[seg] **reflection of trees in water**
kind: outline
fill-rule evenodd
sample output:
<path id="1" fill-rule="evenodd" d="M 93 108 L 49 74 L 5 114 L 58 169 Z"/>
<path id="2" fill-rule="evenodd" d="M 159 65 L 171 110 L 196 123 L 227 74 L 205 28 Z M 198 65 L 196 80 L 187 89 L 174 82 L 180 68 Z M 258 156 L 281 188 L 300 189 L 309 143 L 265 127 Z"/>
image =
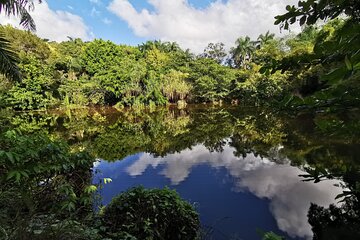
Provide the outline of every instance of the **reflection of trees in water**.
<path id="1" fill-rule="evenodd" d="M 307 165 L 303 168 L 309 174 L 303 175 L 305 181 L 311 181 L 318 182 L 330 179 L 339 179 L 344 192 L 336 197 L 340 201 L 337 206 L 331 205 L 325 208 L 312 203 L 308 213 L 308 218 L 314 234 L 314 239 L 360 239 L 360 164 L 359 127 L 360 122 L 358 117 L 358 113 L 349 111 L 340 115 L 316 115 L 314 121 L 318 134 L 302 134 L 298 133 L 294 134 L 298 143 L 300 138 L 304 139 L 303 149 L 299 144 L 294 151 L 287 150 L 287 155 L 298 164 Z"/>
<path id="2" fill-rule="evenodd" d="M 360 175 L 359 154 L 359 147 L 353 149 L 351 157 L 348 155 L 341 154 L 336 155 L 334 149 L 327 149 L 326 152 L 322 147 L 316 156 L 319 158 L 311 158 L 310 166 L 305 169 L 309 174 L 302 176 L 307 180 L 317 182 L 332 179 L 338 179 L 342 181 L 341 187 L 344 189 L 342 194 L 338 195 L 337 198 L 340 202 L 340 206 L 331 205 L 327 208 L 321 207 L 315 204 L 312 204 L 308 213 L 309 222 L 312 226 L 312 229 L 314 233 L 314 239 L 360 239 Z M 343 146 L 343 150 L 347 150 L 350 146 Z M 345 152 L 349 153 L 349 151 L 341 151 Z"/>
<path id="3" fill-rule="evenodd" d="M 70 145 L 72 149 L 87 149 L 99 158 L 110 160 L 117 160 L 139 152 L 147 152 L 157 156 L 164 156 L 187 149 L 199 144 L 204 145 L 210 152 L 222 152 L 227 141 L 235 150 L 234 155 L 245 157 L 249 154 L 266 158 L 279 163 L 289 159 L 292 165 L 296 165 L 308 172 L 311 179 L 338 179 L 344 182 L 344 189 L 350 191 L 342 206 L 332 207 L 326 209 L 313 205 L 309 212 L 309 220 L 318 239 L 322 239 L 325 232 L 330 232 L 329 228 L 339 230 L 339 234 L 349 228 L 350 233 L 358 225 L 359 213 L 359 167 L 360 151 L 358 138 L 360 130 L 359 111 L 351 111 L 337 115 L 331 114 L 301 115 L 295 118 L 291 118 L 262 109 L 236 108 L 219 107 L 215 108 L 197 106 L 181 110 L 174 108 L 159 108 L 153 111 L 147 110 L 138 111 L 91 108 L 87 109 L 69 110 L 65 112 L 32 113 L 20 114 L 6 113 L 12 115 L 10 122 L 5 115 L 0 119 L 1 129 L 8 129 L 15 128 L 25 132 L 44 131 L 53 138 L 65 139 Z"/>
<path id="4" fill-rule="evenodd" d="M 244 156 L 249 153 L 272 158 L 277 161 L 280 157 L 292 159 L 293 164 L 301 166 L 306 163 L 323 162 L 333 158 L 332 165 L 337 161 L 338 166 L 352 158 L 357 159 L 359 155 L 358 151 L 354 152 L 357 143 L 349 143 L 349 134 L 352 136 L 356 135 L 359 121 L 354 121 L 357 115 L 353 113 L 348 116 L 342 115 L 341 122 L 347 120 L 354 129 L 350 131 L 348 126 L 334 131 L 334 125 L 324 123 L 325 119 L 332 122 L 335 117 L 323 117 L 308 115 L 302 115 L 296 118 L 289 118 L 263 109 L 224 107 L 213 108 L 196 106 L 196 107 L 180 110 L 176 108 L 159 108 L 154 111 L 147 110 L 139 111 L 124 110 L 120 111 L 110 108 L 89 108 L 70 110 L 64 112 L 34 113 L 17 115 L 12 117 L 12 123 L 6 123 L 14 128 L 29 132 L 44 130 L 54 137 L 64 139 L 74 147 L 86 148 L 94 152 L 98 157 L 108 159 L 120 158 L 128 154 L 145 151 L 161 156 L 188 148 L 201 143 L 211 151 L 222 151 L 225 143 L 224 139 L 231 139 L 231 146 L 236 147 L 236 156 Z M 275 149 L 279 150 L 275 157 L 272 157 Z M 105 153 L 111 153 L 112 157 L 107 157 Z M 329 132 L 334 135 L 329 137 Z M 125 147 L 116 147 L 120 145 Z"/>

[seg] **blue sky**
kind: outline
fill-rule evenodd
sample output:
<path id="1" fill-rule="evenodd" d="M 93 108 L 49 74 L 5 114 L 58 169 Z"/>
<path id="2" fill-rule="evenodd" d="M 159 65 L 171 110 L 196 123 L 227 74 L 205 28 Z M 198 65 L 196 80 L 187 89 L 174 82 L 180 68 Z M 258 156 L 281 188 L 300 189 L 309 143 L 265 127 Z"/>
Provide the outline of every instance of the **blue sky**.
<path id="1" fill-rule="evenodd" d="M 124 44 L 136 45 L 148 40 L 148 38 L 136 36 L 128 26 L 127 22 L 119 18 L 113 13 L 110 12 L 107 8 L 112 0 L 80 0 L 76 1 L 72 0 L 47 0 L 50 8 L 54 10 L 58 10 L 67 11 L 82 17 L 86 25 L 90 26 L 91 31 L 94 33 L 95 38 L 101 38 L 113 41 L 119 44 Z M 131 2 L 135 8 L 139 11 L 143 9 L 156 10 L 145 0 L 131 0 Z M 197 8 L 206 8 L 213 0 L 189 0 L 188 3 Z"/>
<path id="2" fill-rule="evenodd" d="M 99 2 L 95 3 L 96 1 L 84 0 L 79 1 L 67 0 L 48 0 L 49 7 L 54 10 L 61 10 L 70 12 L 77 15 L 81 16 L 86 24 L 94 34 L 95 38 L 101 38 L 113 41 L 119 44 L 122 43 L 128 44 L 135 45 L 142 42 L 146 40 L 145 38 L 138 37 L 134 35 L 126 22 L 122 20 L 117 17 L 112 13 L 107 10 L 110 0 L 97 1 Z M 146 1 L 136 0 L 132 1 L 138 8 L 149 7 Z M 106 19 L 110 21 L 108 24 L 105 23 Z"/>
<path id="3" fill-rule="evenodd" d="M 253 39 L 269 30 L 280 36 L 279 26 L 274 26 L 274 16 L 284 13 L 286 4 L 294 4 L 298 0 L 75 0 L 47 0 L 40 4 L 36 4 L 35 9 L 31 14 L 36 22 L 37 28 L 36 34 L 40 37 L 49 39 L 53 41 L 66 41 L 68 36 L 75 38 L 81 38 L 86 41 L 98 38 L 109 40 L 119 44 L 137 45 L 148 40 L 176 41 L 184 49 L 189 49 L 196 53 L 201 53 L 208 43 L 223 42 L 228 49 L 233 46 L 237 38 L 241 36 L 249 36 Z M 19 19 L 6 17 L 0 14 L 0 24 L 10 24 L 19 28 Z M 296 27 L 292 29 L 297 31 Z"/>

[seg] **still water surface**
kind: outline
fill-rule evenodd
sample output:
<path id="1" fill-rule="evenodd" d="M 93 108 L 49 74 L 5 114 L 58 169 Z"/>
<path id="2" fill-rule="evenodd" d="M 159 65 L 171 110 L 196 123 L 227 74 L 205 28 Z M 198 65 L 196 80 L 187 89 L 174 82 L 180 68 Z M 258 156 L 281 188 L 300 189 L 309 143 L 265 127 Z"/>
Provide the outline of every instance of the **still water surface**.
<path id="1" fill-rule="evenodd" d="M 334 203 L 335 196 L 340 193 L 340 189 L 334 186 L 335 181 L 328 181 L 317 184 L 302 181 L 298 175 L 304 173 L 297 168 L 290 166 L 289 163 L 277 164 L 265 158 L 256 157 L 252 153 L 244 158 L 234 156 L 234 148 L 226 144 L 222 152 L 211 152 L 202 145 L 197 145 L 178 153 L 170 154 L 165 157 L 156 157 L 148 153 L 141 153 L 129 156 L 119 161 L 113 162 L 101 161 L 97 163 L 95 168 L 98 172 L 94 179 L 96 183 L 99 177 L 109 177 L 114 181 L 106 186 L 101 193 L 103 197 L 103 204 L 108 204 L 114 196 L 128 188 L 139 185 L 150 188 L 168 186 L 178 191 L 183 198 L 195 204 L 200 214 L 202 224 L 210 231 L 212 239 L 260 239 L 257 229 L 276 232 L 291 239 L 311 238 L 312 234 L 311 228 L 307 221 L 307 213 L 311 202 L 324 206 Z"/>
<path id="2" fill-rule="evenodd" d="M 360 161 L 359 123 L 360 115 L 358 110 L 345 112 L 340 114 L 301 114 L 289 116 L 258 108 L 191 106 L 186 109 L 169 108 L 135 111 L 126 110 L 120 111 L 111 108 L 99 109 L 93 108 L 55 112 L 18 114 L 12 117 L 11 123 L 15 128 L 30 131 L 45 131 L 53 138 L 60 138 L 66 141 L 73 150 L 89 150 L 96 158 L 93 169 L 93 183 L 99 183 L 105 178 L 111 178 L 112 182 L 104 185 L 100 192 L 102 205 L 108 204 L 114 196 L 129 188 L 139 185 L 151 188 L 167 186 L 175 190 L 185 199 L 194 204 L 199 214 L 206 239 L 262 239 L 258 231 L 272 231 L 289 239 L 311 239 L 313 235 L 311 227 L 308 222 L 308 212 L 311 203 L 326 207 L 333 203 L 338 204 L 335 197 L 344 190 L 338 185 L 343 178 L 341 174 L 348 169 L 357 169 Z M 336 172 L 334 179 L 315 183 L 303 177 L 308 173 Z M 348 185 L 359 180 L 347 178 Z"/>
<path id="3" fill-rule="evenodd" d="M 93 182 L 100 182 L 103 177 L 110 177 L 113 181 L 101 190 L 102 204 L 107 205 L 114 196 L 131 187 L 139 185 L 149 188 L 167 186 L 176 190 L 185 199 L 194 204 L 200 215 L 202 224 L 208 239 L 260 239 L 259 231 L 272 231 L 289 239 L 312 239 L 312 234 L 307 215 L 311 203 L 326 207 L 330 204 L 337 203 L 335 197 L 342 192 L 337 180 L 329 180 L 316 183 L 306 181 L 298 175 L 306 174 L 303 168 L 308 166 L 307 159 L 323 161 L 324 157 L 333 158 L 344 157 L 342 151 L 357 146 L 357 144 L 347 144 L 342 141 L 331 141 L 326 134 L 322 134 L 314 121 L 314 116 L 304 116 L 294 119 L 283 118 L 260 111 L 241 113 L 233 109 L 193 109 L 186 113 L 172 112 L 175 124 L 157 134 L 165 143 L 159 148 L 157 139 L 149 137 L 149 144 L 145 148 L 148 152 L 139 150 L 118 159 L 100 160 L 94 164 L 95 173 Z M 189 118 L 177 134 L 178 121 L 182 123 L 185 118 Z M 293 142 L 294 137 L 302 140 Z M 204 138 L 201 134 L 212 135 Z M 292 155 L 296 163 L 292 163 Z M 319 125 L 323 120 L 317 120 Z M 350 155 L 356 154 L 350 150 Z"/>

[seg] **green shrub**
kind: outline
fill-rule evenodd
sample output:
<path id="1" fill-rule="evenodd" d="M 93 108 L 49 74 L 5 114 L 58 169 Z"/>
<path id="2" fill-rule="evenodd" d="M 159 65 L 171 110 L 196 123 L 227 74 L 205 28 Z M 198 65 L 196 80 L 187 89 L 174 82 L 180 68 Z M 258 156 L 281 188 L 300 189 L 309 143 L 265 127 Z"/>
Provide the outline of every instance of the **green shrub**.
<path id="1" fill-rule="evenodd" d="M 176 191 L 167 188 L 163 189 L 145 189 L 142 187 L 137 187 L 128 190 L 113 199 L 109 205 L 105 208 L 103 218 L 104 224 L 107 228 L 108 233 L 115 235 L 121 232 L 125 232 L 134 236 L 140 239 L 196 239 L 200 225 L 198 213 L 194 210 L 193 206 L 180 198 Z"/>

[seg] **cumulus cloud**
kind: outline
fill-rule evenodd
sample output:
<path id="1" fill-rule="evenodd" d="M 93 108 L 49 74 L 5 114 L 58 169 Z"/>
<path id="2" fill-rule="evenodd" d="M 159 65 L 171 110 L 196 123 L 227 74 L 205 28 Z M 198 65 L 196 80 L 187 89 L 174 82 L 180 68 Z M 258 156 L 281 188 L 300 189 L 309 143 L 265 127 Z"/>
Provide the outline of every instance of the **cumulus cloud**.
<path id="1" fill-rule="evenodd" d="M 55 11 L 51 10 L 46 2 L 41 3 L 43 4 L 37 4 L 34 11 L 30 13 L 36 23 L 37 29 L 36 34 L 40 37 L 49 39 L 53 41 L 66 41 L 68 36 L 75 38 L 80 38 L 84 40 L 89 40 L 93 38 L 93 35 L 88 27 L 80 16 L 71 13 L 66 11 Z M 20 19 L 13 17 L 8 18 L 1 13 L 0 18 L 1 25 L 10 24 L 15 27 L 19 27 Z"/>
<path id="2" fill-rule="evenodd" d="M 336 195 L 341 192 L 341 188 L 335 187 L 336 181 L 326 181 L 316 184 L 301 181 L 300 174 L 305 174 L 301 170 L 288 164 L 279 165 L 272 162 L 265 158 L 256 157 L 252 154 L 248 154 L 246 158 L 239 158 L 233 155 L 234 148 L 226 145 L 223 152 L 211 152 L 201 145 L 199 145 L 175 154 L 169 154 L 164 157 L 155 158 L 150 154 L 144 153 L 125 170 L 130 176 L 138 176 L 143 174 L 149 166 L 155 169 L 159 166 L 164 166 L 159 173 L 170 179 L 171 183 L 175 185 L 179 185 L 190 175 L 191 171 L 196 165 L 207 164 L 214 168 L 225 168 L 234 180 L 234 184 L 233 191 L 239 192 L 248 191 L 260 198 L 265 198 L 270 200 L 270 209 L 276 221 L 279 228 L 293 237 L 299 237 L 308 239 L 312 239 L 312 234 L 311 227 L 308 222 L 307 213 L 311 202 L 324 206 L 334 203 Z"/>
<path id="3" fill-rule="evenodd" d="M 113 0 L 108 7 L 109 10 L 128 23 L 129 26 L 137 36 L 158 39 L 166 41 L 177 41 L 182 47 L 190 49 L 199 54 L 210 42 L 223 42 L 228 47 L 233 46 L 235 41 L 238 37 L 247 35 L 255 39 L 261 34 L 269 30 L 277 34 L 280 33 L 279 26 L 274 26 L 274 16 L 285 12 L 285 6 L 297 2 L 297 0 L 234 0 L 222 1 L 218 0 L 211 3 L 208 7 L 200 9 L 195 8 L 186 0 L 146 0 L 153 6 L 154 10 L 143 9 L 139 11 L 127 0 Z"/>

